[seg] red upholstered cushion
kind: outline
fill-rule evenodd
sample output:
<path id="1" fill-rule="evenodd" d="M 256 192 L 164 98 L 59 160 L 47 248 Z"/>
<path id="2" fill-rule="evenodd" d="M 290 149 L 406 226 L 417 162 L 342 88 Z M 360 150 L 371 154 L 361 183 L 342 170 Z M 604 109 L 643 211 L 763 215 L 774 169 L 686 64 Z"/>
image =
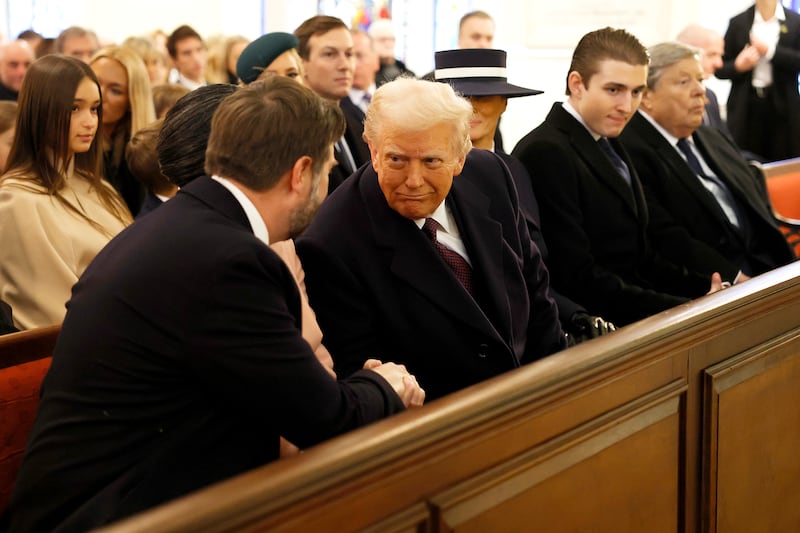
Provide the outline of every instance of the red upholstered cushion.
<path id="1" fill-rule="evenodd" d="M 0 512 L 4 509 L 8 503 L 21 462 L 28 436 L 34 421 L 39 401 L 39 391 L 43 378 L 51 363 L 51 357 L 13 366 L 0 370 Z"/>
<path id="2" fill-rule="evenodd" d="M 769 197 L 775 211 L 779 214 L 784 217 L 795 219 L 800 219 L 800 172 L 794 172 L 792 173 L 782 174 L 769 177 L 766 181 Z"/>

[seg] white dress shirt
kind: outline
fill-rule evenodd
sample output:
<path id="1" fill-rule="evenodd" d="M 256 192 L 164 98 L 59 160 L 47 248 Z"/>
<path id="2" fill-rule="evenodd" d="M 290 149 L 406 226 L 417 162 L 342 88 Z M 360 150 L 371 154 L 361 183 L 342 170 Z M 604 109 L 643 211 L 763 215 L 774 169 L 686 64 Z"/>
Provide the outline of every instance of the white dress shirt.
<path id="1" fill-rule="evenodd" d="M 762 88 L 771 86 L 773 82 L 773 74 L 771 61 L 775 53 L 782 25 L 785 20 L 785 14 L 782 6 L 779 1 L 776 5 L 775 14 L 768 20 L 764 20 L 758 9 L 756 9 L 753 23 L 751 30 L 751 34 L 768 45 L 768 50 L 766 55 L 762 56 L 754 68 L 752 75 L 752 86 Z"/>

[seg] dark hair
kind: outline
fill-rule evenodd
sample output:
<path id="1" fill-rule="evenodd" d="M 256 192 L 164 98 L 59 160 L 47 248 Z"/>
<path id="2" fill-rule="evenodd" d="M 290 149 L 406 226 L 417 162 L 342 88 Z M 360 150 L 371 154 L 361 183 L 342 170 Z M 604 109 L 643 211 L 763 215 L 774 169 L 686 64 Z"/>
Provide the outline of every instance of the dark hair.
<path id="1" fill-rule="evenodd" d="M 181 187 L 205 173 L 204 168 L 205 154 L 211 129 L 211 123 L 214 113 L 222 100 L 237 91 L 237 86 L 226 84 L 213 84 L 196 89 L 178 100 L 165 117 L 158 138 L 157 151 L 161 172 L 174 184 Z"/>
<path id="2" fill-rule="evenodd" d="M 99 42 L 97 36 L 93 31 L 77 26 L 71 26 L 62 31 L 55 40 L 54 47 L 56 53 L 63 53 L 65 43 L 68 39 L 80 37 L 89 36 L 93 38 L 98 48 L 99 48 Z"/>
<path id="3" fill-rule="evenodd" d="M 32 29 L 26 29 L 19 33 L 17 37 L 18 40 L 38 40 L 43 38 L 43 36 L 37 32 Z"/>
<path id="4" fill-rule="evenodd" d="M 624 30 L 607 27 L 586 34 L 582 37 L 574 51 L 571 64 L 568 73 L 575 71 L 580 75 L 584 86 L 588 87 L 591 77 L 598 72 L 600 62 L 606 60 L 616 60 L 632 65 L 648 65 L 649 57 L 646 49 L 636 37 Z M 567 78 L 566 94 L 570 96 L 569 82 Z"/>
<path id="5" fill-rule="evenodd" d="M 332 144 L 342 136 L 345 128 L 344 117 L 337 103 L 328 102 L 294 80 L 279 76 L 271 76 L 247 86 L 225 100 L 218 108 L 213 119 L 206 157 L 205 173 L 231 178 L 255 191 L 269 190 L 303 155 L 312 158 L 314 176 L 320 175 L 329 157 Z"/>
<path id="6" fill-rule="evenodd" d="M 162 172 L 160 168 L 156 149 L 158 137 L 164 120 L 158 120 L 134 133 L 127 145 L 126 156 L 127 165 L 132 174 L 153 194 L 163 194 L 169 192 L 173 186 Z"/>
<path id="7" fill-rule="evenodd" d="M 301 58 L 307 61 L 310 55 L 309 42 L 312 36 L 325 34 L 332 30 L 340 28 L 348 30 L 346 24 L 339 18 L 323 15 L 317 15 L 306 20 L 293 32 L 298 40 L 297 50 Z"/>
<path id="8" fill-rule="evenodd" d="M 101 227 L 63 199 L 59 192 L 65 185 L 65 176 L 70 163 L 69 156 L 69 134 L 74 98 L 79 84 L 87 78 L 95 84 L 100 96 L 100 89 L 97 79 L 89 66 L 77 59 L 60 55 L 49 55 L 35 61 L 26 73 L 20 92 L 15 138 L 9 154 L 7 173 L 11 173 L 32 176 L 38 184 L 61 201 L 65 206 L 103 231 Z M 74 154 L 74 173 L 93 184 L 103 204 L 119 221 L 126 222 L 131 218 L 120 197 L 102 182 L 102 157 L 99 138 L 99 128 L 102 123 L 102 107 L 97 107 L 98 130 L 87 152 Z"/>
<path id="9" fill-rule="evenodd" d="M 34 54 L 37 59 L 46 55 L 47 55 L 56 53 L 55 46 L 55 38 L 42 38 L 39 42 L 34 49 Z"/>
<path id="10" fill-rule="evenodd" d="M 203 40 L 199 34 L 190 26 L 186 25 L 181 25 L 172 32 L 167 39 L 166 44 L 167 50 L 171 58 L 175 59 L 177 53 L 176 46 L 177 42 L 190 38 L 195 38 L 203 42 Z"/>

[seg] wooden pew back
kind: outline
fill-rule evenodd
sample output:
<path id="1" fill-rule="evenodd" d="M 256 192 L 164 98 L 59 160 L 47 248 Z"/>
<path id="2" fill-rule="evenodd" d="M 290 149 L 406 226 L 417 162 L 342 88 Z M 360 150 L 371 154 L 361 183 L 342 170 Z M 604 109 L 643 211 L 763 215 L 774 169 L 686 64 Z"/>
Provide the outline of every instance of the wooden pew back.
<path id="1" fill-rule="evenodd" d="M 440 400 L 319 445 L 294 458 L 270 464 L 109 527 L 108 532 L 249 531 L 586 531 L 800 531 L 800 310 L 800 264 L 793 264 L 656 316 Z"/>

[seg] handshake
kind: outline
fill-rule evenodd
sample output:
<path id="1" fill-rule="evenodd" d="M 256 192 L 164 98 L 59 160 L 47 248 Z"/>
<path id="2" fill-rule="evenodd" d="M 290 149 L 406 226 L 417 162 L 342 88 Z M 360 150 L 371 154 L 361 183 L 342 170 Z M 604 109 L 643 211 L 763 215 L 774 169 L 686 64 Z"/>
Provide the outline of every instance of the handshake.
<path id="1" fill-rule="evenodd" d="M 418 384 L 415 377 L 409 373 L 404 365 L 400 365 L 393 363 L 384 363 L 375 359 L 368 359 L 362 367 L 377 373 L 383 377 L 397 393 L 403 403 L 407 408 L 423 406 L 425 397 L 425 391 Z"/>

